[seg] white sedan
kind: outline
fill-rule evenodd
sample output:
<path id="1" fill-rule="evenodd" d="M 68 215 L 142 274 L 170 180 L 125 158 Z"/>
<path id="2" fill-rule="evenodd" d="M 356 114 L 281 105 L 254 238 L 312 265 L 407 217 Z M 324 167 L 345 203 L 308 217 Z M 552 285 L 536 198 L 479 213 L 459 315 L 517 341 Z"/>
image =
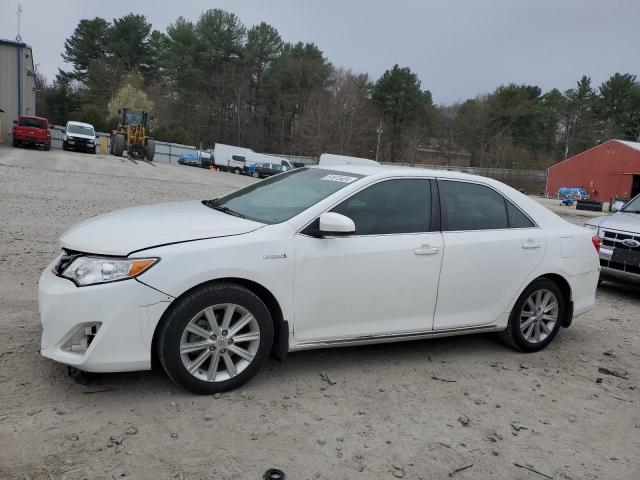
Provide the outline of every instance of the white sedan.
<path id="1" fill-rule="evenodd" d="M 195 393 L 212 393 L 236 388 L 251 379 L 271 355 L 282 359 L 290 351 L 381 342 L 401 341 L 480 332 L 498 332 L 507 343 L 524 352 L 535 352 L 547 346 L 562 328 L 593 307 L 599 272 L 599 239 L 590 230 L 569 224 L 541 205 L 512 188 L 491 179 L 445 171 L 345 164 L 295 169 L 214 200 L 161 204 L 124 209 L 90 219 L 71 228 L 61 239 L 63 253 L 46 268 L 39 281 L 39 302 L 43 328 L 41 354 L 83 372 L 112 372 L 150 369 L 157 359 L 172 380 Z"/>

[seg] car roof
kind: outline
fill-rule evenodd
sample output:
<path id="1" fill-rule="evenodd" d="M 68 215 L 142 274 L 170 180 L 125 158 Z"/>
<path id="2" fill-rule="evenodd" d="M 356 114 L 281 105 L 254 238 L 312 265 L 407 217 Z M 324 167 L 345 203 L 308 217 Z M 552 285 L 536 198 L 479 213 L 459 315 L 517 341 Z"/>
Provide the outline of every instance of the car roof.
<path id="1" fill-rule="evenodd" d="M 454 171 L 422 168 L 406 166 L 384 165 L 351 165 L 345 164 L 343 165 L 332 164 L 328 165 L 318 165 L 310 167 L 313 168 L 357 174 L 366 176 L 389 177 L 395 176 L 418 177 L 422 177 L 426 176 L 440 178 L 447 178 L 485 182 L 492 183 L 492 180 L 486 177 Z"/>
<path id="2" fill-rule="evenodd" d="M 75 125 L 89 127 L 94 128 L 92 124 L 82 122 L 74 121 L 69 121 L 68 120 L 67 125 Z"/>
<path id="3" fill-rule="evenodd" d="M 35 116 L 25 115 L 20 115 L 19 118 L 28 118 L 33 119 L 44 120 L 48 122 L 48 119 L 44 117 Z"/>
<path id="4" fill-rule="evenodd" d="M 317 165 L 310 168 L 336 172 L 358 174 L 370 179 L 380 179 L 396 177 L 427 177 L 467 181 L 487 185 L 499 191 L 525 210 L 528 214 L 532 214 L 535 221 L 546 226 L 556 225 L 567 225 L 566 221 L 541 204 L 502 182 L 487 177 L 454 171 L 421 168 L 406 166 L 384 165 Z"/>

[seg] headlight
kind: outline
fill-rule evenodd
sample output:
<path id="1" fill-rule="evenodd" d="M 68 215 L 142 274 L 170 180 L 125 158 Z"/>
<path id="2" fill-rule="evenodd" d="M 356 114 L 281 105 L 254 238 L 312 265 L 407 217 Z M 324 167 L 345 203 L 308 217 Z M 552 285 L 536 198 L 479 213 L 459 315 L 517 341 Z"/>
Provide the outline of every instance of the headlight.
<path id="1" fill-rule="evenodd" d="M 156 258 L 119 259 L 104 257 L 99 257 L 83 256 L 75 259 L 61 274 L 62 277 L 70 279 L 79 286 L 84 286 L 117 281 L 135 277 L 141 274 L 160 260 Z"/>
<path id="2" fill-rule="evenodd" d="M 67 141 L 68 139 L 67 135 L 65 133 L 64 135 L 64 141 Z"/>

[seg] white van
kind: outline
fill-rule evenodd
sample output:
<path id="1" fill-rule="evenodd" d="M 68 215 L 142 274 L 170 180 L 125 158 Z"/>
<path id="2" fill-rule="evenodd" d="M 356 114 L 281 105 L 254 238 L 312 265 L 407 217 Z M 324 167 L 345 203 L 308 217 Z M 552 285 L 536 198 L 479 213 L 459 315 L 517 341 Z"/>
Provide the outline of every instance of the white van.
<path id="1" fill-rule="evenodd" d="M 63 150 L 79 150 L 94 154 L 96 153 L 96 138 L 94 126 L 87 123 L 72 121 L 68 121 L 65 128 L 63 140 Z"/>
<path id="2" fill-rule="evenodd" d="M 216 143 L 213 152 L 215 166 L 222 171 L 228 171 L 237 174 L 246 173 L 248 167 L 256 164 L 269 163 L 281 165 L 288 170 L 295 168 L 289 161 L 280 158 L 263 154 L 257 153 L 252 149 Z"/>
<path id="3" fill-rule="evenodd" d="M 229 171 L 238 174 L 242 173 L 245 168 L 247 160 L 247 155 L 255 153 L 251 149 L 239 147 L 216 143 L 213 152 L 215 166 L 222 171 Z"/>

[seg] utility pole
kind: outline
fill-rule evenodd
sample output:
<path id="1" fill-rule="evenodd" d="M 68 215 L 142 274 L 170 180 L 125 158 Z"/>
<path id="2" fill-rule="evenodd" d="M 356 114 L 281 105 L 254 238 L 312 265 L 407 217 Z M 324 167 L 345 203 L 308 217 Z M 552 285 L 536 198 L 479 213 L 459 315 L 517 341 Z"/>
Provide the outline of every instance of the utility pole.
<path id="1" fill-rule="evenodd" d="M 377 161 L 379 161 L 380 149 L 381 139 L 381 135 L 383 132 L 383 121 L 384 120 L 380 119 L 379 125 L 376 130 L 377 134 L 376 156 L 375 159 Z"/>
<path id="2" fill-rule="evenodd" d="M 16 41 L 21 43 L 22 42 L 21 33 L 20 35 L 21 19 L 22 7 L 20 3 L 18 6 L 17 12 L 18 22 L 18 29 L 16 39 Z"/>

